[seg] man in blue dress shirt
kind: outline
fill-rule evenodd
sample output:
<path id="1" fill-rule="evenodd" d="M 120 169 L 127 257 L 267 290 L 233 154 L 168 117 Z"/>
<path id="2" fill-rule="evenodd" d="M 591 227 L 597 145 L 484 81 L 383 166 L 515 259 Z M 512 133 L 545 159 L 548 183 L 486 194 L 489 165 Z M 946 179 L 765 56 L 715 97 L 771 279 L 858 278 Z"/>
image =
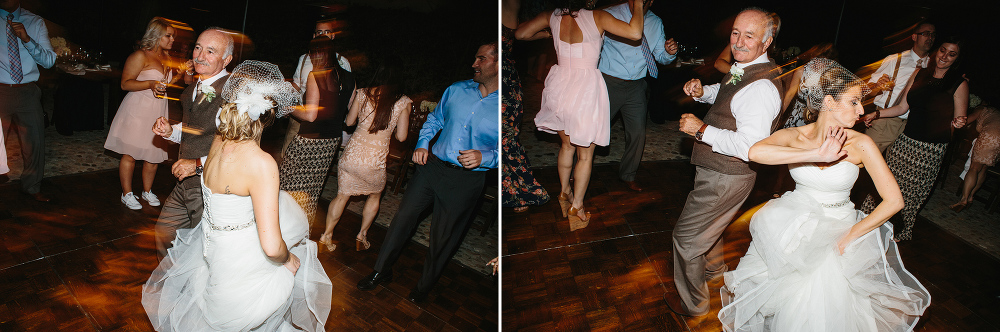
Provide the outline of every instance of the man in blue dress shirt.
<path id="1" fill-rule="evenodd" d="M 41 89 L 34 83 L 38 80 L 40 72 L 37 67 L 52 68 L 57 57 L 50 44 L 47 29 L 42 18 L 20 7 L 20 0 L 0 0 L 0 18 L 3 22 L 3 32 L 0 32 L 0 121 L 3 127 L 0 133 L 5 136 L 12 125 L 17 127 L 24 163 L 21 178 L 21 191 L 38 201 L 46 202 L 50 199 L 41 193 L 41 180 L 43 176 L 45 157 L 43 112 L 41 104 Z"/>
<path id="2" fill-rule="evenodd" d="M 393 265 L 419 224 L 421 212 L 431 205 L 434 209 L 430 228 L 430 243 L 421 278 L 407 299 L 414 302 L 422 302 L 463 239 L 486 181 L 496 181 L 485 176 L 487 170 L 496 168 L 499 160 L 498 45 L 494 42 L 479 47 L 473 67 L 474 79 L 454 83 L 444 93 L 436 109 L 431 113 L 422 128 L 412 159 L 418 165 L 414 176 L 409 182 L 398 211 L 390 225 L 372 273 L 357 284 L 360 290 L 374 289 L 379 283 L 391 281 Z M 433 147 L 429 147 L 431 141 L 440 131 L 440 136 Z"/>
<path id="3" fill-rule="evenodd" d="M 655 63 L 668 64 L 674 60 L 678 45 L 672 39 L 666 40 L 661 19 L 649 10 L 653 0 L 646 0 L 643 33 L 643 38 L 634 42 L 606 32 L 600 58 L 599 67 L 606 82 L 610 103 L 610 118 L 613 122 L 616 115 L 621 111 L 625 134 L 625 146 L 619 170 L 619 178 L 626 183 L 629 189 L 642 192 L 642 188 L 635 182 L 636 172 L 640 163 L 645 143 L 645 132 L 647 112 L 647 82 L 642 79 L 648 75 L 655 79 L 658 74 Z M 630 1 L 604 9 L 617 19 L 627 22 L 631 20 Z"/>

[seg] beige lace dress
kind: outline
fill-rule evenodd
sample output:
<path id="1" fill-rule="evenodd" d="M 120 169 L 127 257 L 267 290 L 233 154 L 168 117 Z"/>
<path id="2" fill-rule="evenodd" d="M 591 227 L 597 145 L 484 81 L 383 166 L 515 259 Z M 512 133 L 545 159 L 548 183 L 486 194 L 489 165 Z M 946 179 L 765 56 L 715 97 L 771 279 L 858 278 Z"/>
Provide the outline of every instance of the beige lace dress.
<path id="1" fill-rule="evenodd" d="M 367 102 L 366 94 L 358 92 L 356 97 L 361 99 L 357 101 L 367 106 L 358 113 L 359 123 L 357 128 L 348 143 L 339 161 L 338 168 L 338 194 L 347 195 L 365 195 L 379 192 L 383 190 L 386 180 L 386 157 L 388 153 L 389 143 L 396 126 L 398 118 L 404 109 L 404 105 L 410 104 L 411 100 L 405 95 L 394 103 L 390 120 L 386 129 L 374 133 L 368 133 L 374 118 L 374 105 Z"/>

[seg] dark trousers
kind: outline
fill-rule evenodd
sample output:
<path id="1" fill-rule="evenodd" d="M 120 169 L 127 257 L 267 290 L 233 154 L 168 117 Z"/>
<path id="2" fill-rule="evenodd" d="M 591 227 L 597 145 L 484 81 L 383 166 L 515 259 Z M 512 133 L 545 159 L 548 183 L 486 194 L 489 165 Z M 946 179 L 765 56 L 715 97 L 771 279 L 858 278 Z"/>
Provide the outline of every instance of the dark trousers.
<path id="1" fill-rule="evenodd" d="M 155 232 L 154 236 L 157 250 L 158 258 L 162 259 L 167 254 L 167 250 L 172 247 L 172 242 L 176 236 L 177 229 L 184 228 L 194 228 L 200 222 L 204 208 L 200 175 L 195 175 L 179 181 L 164 202 L 158 219 L 154 228 Z"/>
<path id="2" fill-rule="evenodd" d="M 45 157 L 43 109 L 41 103 L 41 90 L 35 83 L 30 83 L 18 86 L 0 85 L 0 122 L 2 122 L 2 134 L 6 137 L 11 126 L 16 126 L 24 162 L 23 171 L 20 178 L 23 191 L 33 194 L 40 192 L 40 184 L 43 176 Z"/>
<path id="3" fill-rule="evenodd" d="M 417 285 L 418 290 L 426 292 L 433 286 L 450 259 L 456 251 L 465 235 L 484 185 L 486 172 L 476 172 L 451 168 L 447 164 L 431 155 L 426 164 L 417 166 L 415 175 L 408 183 L 398 211 L 391 223 L 375 264 L 374 270 L 382 272 L 391 268 L 398 258 L 420 222 L 420 214 L 428 207 L 433 205 L 433 215 L 431 221 L 429 247 L 425 261 L 422 275 Z"/>
<path id="4" fill-rule="evenodd" d="M 645 143 L 645 137 L 647 110 L 647 91 L 648 85 L 645 80 L 623 80 L 606 74 L 602 74 L 605 80 L 608 91 L 610 106 L 610 118 L 612 122 L 615 116 L 621 112 L 625 135 L 625 145 L 619 171 L 619 178 L 624 181 L 634 181 L 637 170 L 641 161 Z"/>

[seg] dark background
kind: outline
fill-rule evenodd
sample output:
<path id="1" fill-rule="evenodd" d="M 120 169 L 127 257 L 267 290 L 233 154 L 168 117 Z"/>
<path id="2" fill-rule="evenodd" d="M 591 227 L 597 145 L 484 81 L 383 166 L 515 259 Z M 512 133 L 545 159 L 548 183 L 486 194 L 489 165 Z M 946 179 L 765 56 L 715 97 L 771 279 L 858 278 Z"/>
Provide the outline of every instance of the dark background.
<path id="1" fill-rule="evenodd" d="M 772 46 L 780 50 L 795 46 L 804 51 L 821 42 L 834 42 L 840 54 L 839 61 L 847 68 L 854 70 L 883 59 L 886 55 L 912 48 L 910 38 L 914 24 L 925 19 L 936 25 L 938 44 L 950 35 L 960 35 L 965 42 L 961 57 L 961 70 L 966 73 L 973 93 L 986 97 L 996 105 L 1000 85 L 995 78 L 1000 72 L 993 63 L 1000 49 L 995 35 L 997 16 L 1000 12 L 1000 1 L 942 0 L 914 0 L 908 1 L 890 0 L 794 1 L 762 0 L 758 1 L 678 1 L 656 0 L 650 9 L 663 20 L 667 38 L 675 38 L 681 45 L 698 47 L 696 56 L 706 58 L 706 67 L 695 69 L 693 75 L 701 75 L 719 80 L 722 74 L 709 67 L 728 42 L 728 35 L 736 14 L 747 6 L 757 6 L 777 13 L 782 20 L 781 30 Z M 543 9 L 552 9 L 560 0 L 522 0 L 522 20 L 532 17 Z M 619 1 L 599 0 L 598 7 L 614 4 Z M 535 50 L 530 47 L 515 47 L 515 52 Z M 532 54 L 517 54 L 522 58 Z"/>
<path id="2" fill-rule="evenodd" d="M 402 63 L 406 92 L 439 94 L 454 81 L 471 79 L 473 58 L 480 42 L 497 39 L 498 20 L 496 4 L 488 1 L 430 0 L 303 1 L 225 0 L 220 1 L 190 0 L 100 0 L 92 1 L 22 0 L 22 6 L 50 21 L 50 37 L 60 36 L 94 54 L 100 52 L 106 61 L 122 63 L 135 47 L 150 19 L 159 16 L 186 23 L 194 30 L 185 38 L 178 38 L 172 47 L 176 55 L 190 58 L 190 50 L 198 33 L 211 25 L 242 32 L 252 41 L 252 46 L 236 51 L 230 69 L 238 62 L 238 58 L 268 61 L 279 65 L 287 79 L 293 74 L 298 57 L 306 51 L 316 19 L 333 18 L 344 24 L 346 33 L 338 34 L 336 41 L 341 53 L 349 59 L 361 85 L 365 82 L 366 66 L 371 55 L 396 55 Z"/>

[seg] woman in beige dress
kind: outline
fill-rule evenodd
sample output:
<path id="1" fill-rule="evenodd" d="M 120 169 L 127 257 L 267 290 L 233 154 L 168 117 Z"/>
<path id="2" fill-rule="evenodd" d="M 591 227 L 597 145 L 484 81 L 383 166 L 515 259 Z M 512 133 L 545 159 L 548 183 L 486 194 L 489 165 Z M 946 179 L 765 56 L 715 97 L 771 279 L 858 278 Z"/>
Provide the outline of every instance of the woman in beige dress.
<path id="1" fill-rule="evenodd" d="M 386 182 L 386 158 L 391 137 L 394 130 L 396 139 L 402 142 L 407 138 L 409 123 L 409 112 L 412 101 L 399 90 L 397 70 L 390 65 L 399 61 L 382 61 L 375 71 L 370 83 L 365 88 L 357 90 L 346 119 L 346 125 L 350 126 L 357 123 L 357 128 L 347 145 L 338 165 L 338 194 L 330 203 L 326 220 L 326 228 L 319 241 L 330 250 L 335 250 L 336 246 L 332 241 L 332 232 L 342 215 L 351 196 L 368 195 L 362 214 L 362 226 L 356 237 L 356 250 L 367 250 L 371 246 L 367 239 L 367 232 L 377 215 L 381 194 Z"/>
<path id="2" fill-rule="evenodd" d="M 144 161 L 142 172 L 143 191 L 140 196 L 152 206 L 160 206 L 157 196 L 150 191 L 159 164 L 167 159 L 166 141 L 156 137 L 149 128 L 158 118 L 167 116 L 167 99 L 163 98 L 167 84 L 175 82 L 180 76 L 172 75 L 172 69 L 167 65 L 170 61 L 167 51 L 171 49 L 174 41 L 175 30 L 166 19 L 156 17 L 151 20 L 140 43 L 140 49 L 132 53 L 127 59 L 122 73 L 121 88 L 128 91 L 119 108 L 113 121 L 104 147 L 122 155 L 119 166 L 119 174 L 122 191 L 121 202 L 130 209 L 137 210 L 143 208 L 132 191 L 132 182 L 136 160 Z M 187 70 L 183 64 L 178 72 L 183 73 Z"/>

